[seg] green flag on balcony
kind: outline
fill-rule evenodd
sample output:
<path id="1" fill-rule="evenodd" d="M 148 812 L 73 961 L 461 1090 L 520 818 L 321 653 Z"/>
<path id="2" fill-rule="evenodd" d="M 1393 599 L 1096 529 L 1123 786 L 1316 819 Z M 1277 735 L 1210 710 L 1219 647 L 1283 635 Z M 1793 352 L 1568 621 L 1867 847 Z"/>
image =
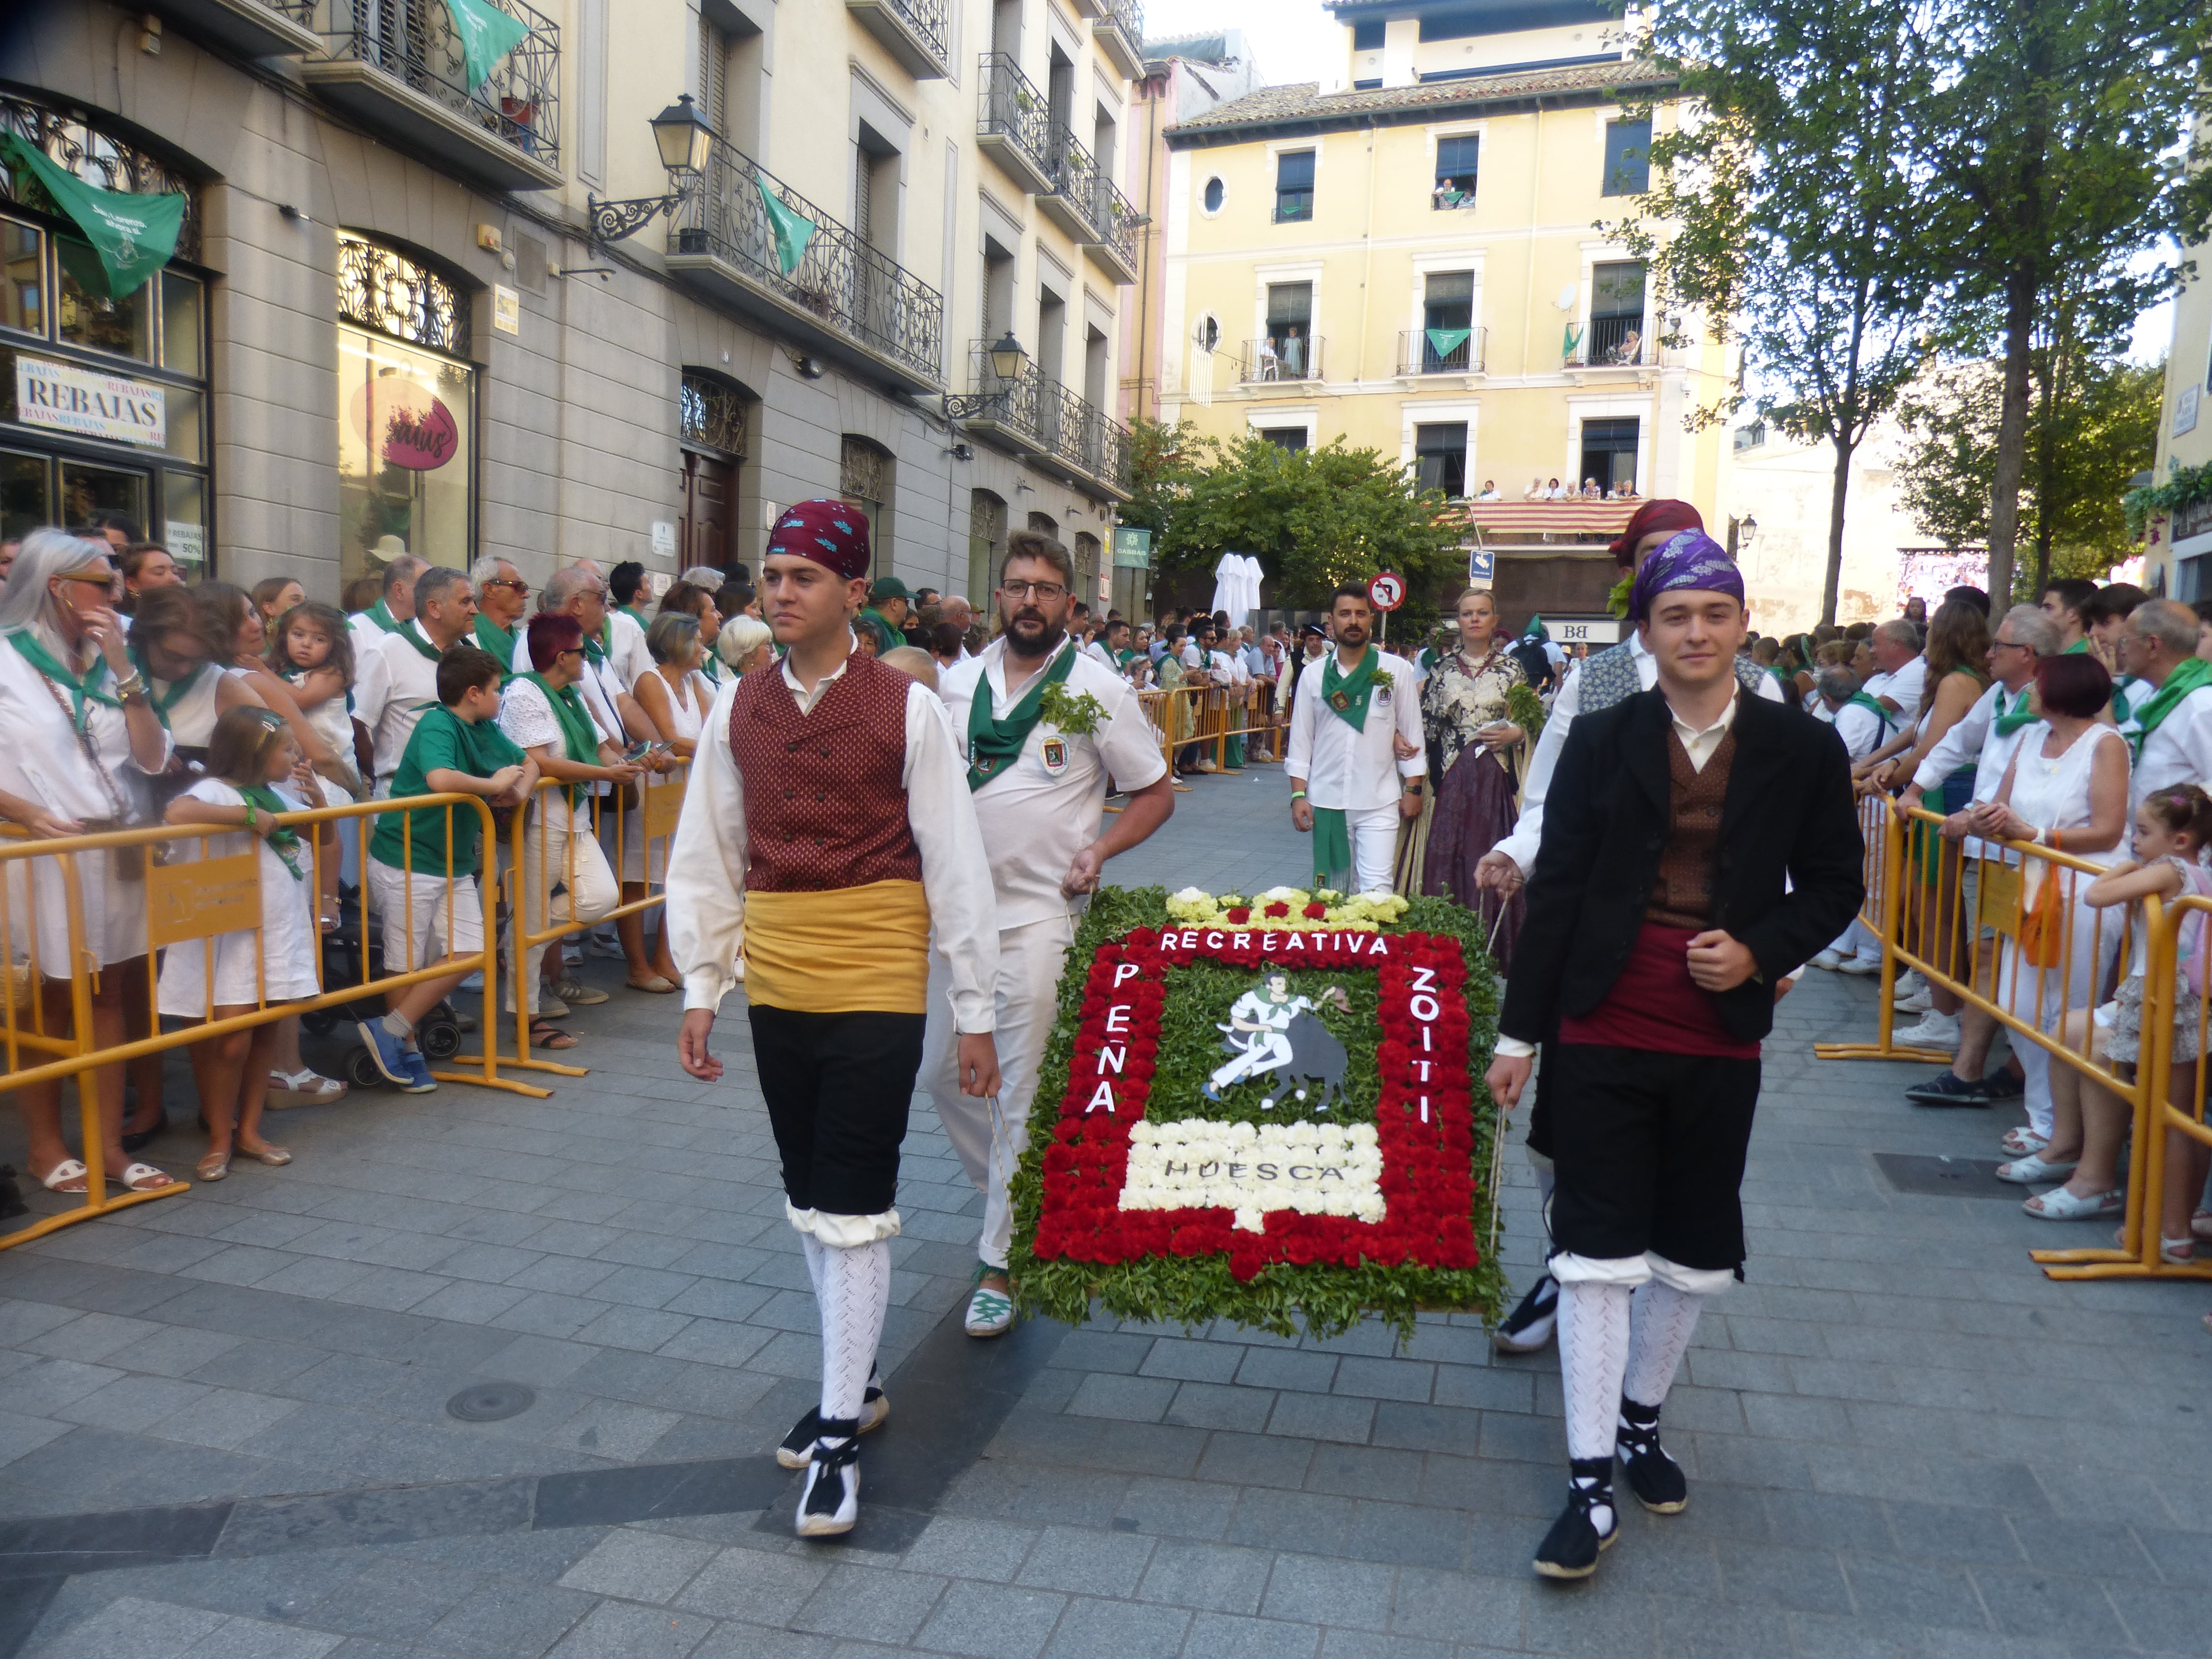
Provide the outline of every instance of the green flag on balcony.
<path id="1" fill-rule="evenodd" d="M 64 262 L 79 283 L 114 301 L 124 299 L 141 288 L 173 255 L 187 203 L 186 196 L 175 192 L 142 194 L 112 191 L 86 184 L 13 132 L 0 135 L 19 191 L 25 173 L 37 179 L 56 207 L 78 226 L 92 246 L 99 264 L 70 258 L 70 244 L 61 244 Z"/>
<path id="2" fill-rule="evenodd" d="M 787 277 L 799 265 L 817 228 L 815 222 L 798 214 L 778 198 L 764 178 L 756 172 L 754 179 L 763 199 L 769 220 L 781 273 Z"/>
<path id="3" fill-rule="evenodd" d="M 473 94 L 529 33 L 528 25 L 485 0 L 444 0 L 463 49 L 469 91 Z"/>
<path id="4" fill-rule="evenodd" d="M 1562 353 L 1563 358 L 1572 360 L 1582 341 L 1582 331 L 1576 325 L 1570 323 L 1565 325 Z"/>
<path id="5" fill-rule="evenodd" d="M 1431 327 L 1425 331 L 1428 343 L 1439 359 L 1447 358 L 1470 338 L 1472 329 L 1455 329 Z"/>

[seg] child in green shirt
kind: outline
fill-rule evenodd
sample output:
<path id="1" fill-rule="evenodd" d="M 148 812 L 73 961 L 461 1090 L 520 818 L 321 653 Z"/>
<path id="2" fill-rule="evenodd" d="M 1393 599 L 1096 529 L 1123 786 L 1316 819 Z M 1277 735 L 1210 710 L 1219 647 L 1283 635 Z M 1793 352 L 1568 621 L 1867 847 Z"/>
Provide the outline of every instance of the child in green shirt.
<path id="1" fill-rule="evenodd" d="M 437 1086 L 414 1040 L 414 1026 L 480 964 L 484 939 L 483 905 L 477 878 L 481 856 L 481 824 L 476 811 L 457 803 L 383 813 L 370 843 L 368 872 L 371 895 L 383 921 L 384 970 L 387 975 L 453 963 L 457 971 L 389 992 L 386 1017 L 359 1024 L 362 1038 L 386 1077 L 406 1092 L 428 1092 Z M 438 793 L 483 796 L 493 806 L 520 806 L 531 797 L 540 769 L 496 725 L 505 665 L 474 646 L 457 645 L 441 658 L 435 673 L 440 707 L 425 711 L 410 737 L 392 783 L 393 799 Z"/>

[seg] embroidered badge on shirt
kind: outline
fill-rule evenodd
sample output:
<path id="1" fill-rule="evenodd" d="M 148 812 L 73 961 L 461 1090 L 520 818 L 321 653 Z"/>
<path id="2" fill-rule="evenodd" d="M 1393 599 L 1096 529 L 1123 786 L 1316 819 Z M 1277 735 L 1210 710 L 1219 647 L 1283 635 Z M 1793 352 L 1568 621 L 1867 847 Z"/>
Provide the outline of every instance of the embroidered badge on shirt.
<path id="1" fill-rule="evenodd" d="M 1328 700 L 1332 707 L 1340 713 L 1349 708 L 1351 701 L 1348 696 L 1340 690 L 1329 696 Z"/>
<path id="2" fill-rule="evenodd" d="M 1055 737 L 1044 739 L 1041 747 L 1041 760 L 1044 769 L 1048 775 L 1058 776 L 1063 775 L 1068 768 L 1069 759 L 1066 743 L 1064 738 Z"/>

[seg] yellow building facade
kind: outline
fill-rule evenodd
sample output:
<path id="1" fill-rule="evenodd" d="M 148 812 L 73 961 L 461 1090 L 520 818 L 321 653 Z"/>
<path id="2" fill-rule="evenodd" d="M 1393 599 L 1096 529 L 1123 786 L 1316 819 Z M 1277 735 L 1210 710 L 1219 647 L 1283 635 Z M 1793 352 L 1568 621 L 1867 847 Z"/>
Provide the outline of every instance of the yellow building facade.
<path id="1" fill-rule="evenodd" d="M 1222 438 L 1257 432 L 1293 447 L 1344 440 L 1397 459 L 1424 484 L 1466 501 L 1490 492 L 1517 503 L 1534 488 L 1631 485 L 1639 495 L 1681 496 L 1714 514 L 1727 434 L 1689 431 L 1686 416 L 1727 390 L 1734 356 L 1693 319 L 1659 316 L 1639 262 L 1597 224 L 1635 216 L 1650 132 L 1632 106 L 1651 97 L 1661 131 L 1674 118 L 1664 83 L 1633 56 L 1603 6 L 1569 1 L 1534 4 L 1340 4 L 1346 87 L 1278 86 L 1225 104 L 1170 131 L 1158 413 Z M 1600 615 L 1613 574 L 1601 550 L 1565 537 L 1519 532 L 1491 538 L 1500 602 L 1510 616 Z"/>

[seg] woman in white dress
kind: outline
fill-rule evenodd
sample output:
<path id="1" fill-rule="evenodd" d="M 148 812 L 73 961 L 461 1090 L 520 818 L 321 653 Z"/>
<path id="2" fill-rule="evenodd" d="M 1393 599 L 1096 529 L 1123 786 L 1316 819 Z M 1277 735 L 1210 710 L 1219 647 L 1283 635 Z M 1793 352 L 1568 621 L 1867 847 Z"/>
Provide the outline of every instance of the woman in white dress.
<path id="1" fill-rule="evenodd" d="M 694 754 L 714 689 L 698 671 L 702 652 L 699 620 L 679 611 L 657 616 L 646 641 L 655 666 L 638 679 L 632 693 L 659 733 L 669 754 L 687 763 Z M 622 822 L 622 896 L 625 907 L 646 897 L 648 884 L 663 881 L 668 842 L 673 834 L 674 813 L 667 813 L 662 831 L 648 842 L 643 812 L 634 807 L 625 811 Z M 656 936 L 651 956 L 647 953 L 642 912 L 632 912 L 616 920 L 628 964 L 630 988 L 662 994 L 676 992 L 682 981 L 670 954 L 665 926 Z M 681 786 L 676 775 L 641 778 L 639 788 L 646 793 Z"/>
<path id="2" fill-rule="evenodd" d="M 45 527 L 25 538 L 0 600 L 0 790 L 34 805 L 42 816 L 33 832 L 71 834 L 143 824 L 151 781 L 168 766 L 170 745 L 113 608 L 122 587 L 107 545 Z M 120 849 L 76 854 L 86 962 L 100 971 L 93 993 L 91 1042 L 105 1048 L 145 1032 L 150 999 L 143 852 Z M 57 860 L 15 863 L 6 881 L 11 964 L 34 964 L 46 1031 L 70 1031 L 71 936 L 65 878 Z M 88 1186 L 86 1165 L 70 1154 L 60 1131 L 60 1085 L 53 1083 L 16 1090 L 26 1125 L 29 1172 L 52 1191 L 82 1194 Z M 161 1170 L 130 1161 L 121 1143 L 124 1073 L 112 1065 L 94 1071 L 106 1177 L 137 1192 L 173 1184 Z M 131 1064 L 143 1097 L 159 1101 L 159 1055 Z"/>
<path id="3" fill-rule="evenodd" d="M 172 824 L 238 826 L 238 832 L 178 844 L 185 860 L 222 859 L 258 848 L 261 927 L 172 945 L 165 950 L 157 998 L 162 1016 L 194 1021 L 222 1020 L 319 993 L 312 848 L 298 833 L 277 825 L 276 814 L 324 805 L 319 781 L 279 715 L 263 708 L 234 708 L 219 718 L 209 747 L 209 773 L 169 804 L 164 819 Z M 196 1171 L 202 1182 L 225 1179 L 234 1155 L 277 1167 L 291 1162 L 289 1152 L 263 1139 L 258 1125 L 276 1056 L 278 1021 L 202 1039 L 189 1050 L 210 1145 Z M 301 794 L 283 793 L 276 786 L 289 782 Z"/>
<path id="4" fill-rule="evenodd" d="M 2037 704 L 2044 720 L 2023 732 L 1994 800 L 1975 805 L 1967 815 L 1968 831 L 1976 836 L 2037 842 L 2104 866 L 2113 863 L 2127 826 L 2130 765 L 2126 740 L 2116 728 L 2099 722 L 2112 691 L 2109 674 L 2092 655 L 2076 653 L 2043 659 L 2037 670 Z M 2065 941 L 2065 954 L 2047 968 L 2027 961 L 2018 939 L 2004 939 L 1996 1000 L 2001 1007 L 2055 1037 L 2063 1032 L 2066 1016 L 2094 1008 L 2124 928 L 2114 912 L 2091 908 L 2085 901 L 2093 877 L 2037 860 L 2026 860 L 2022 872 L 2022 915 L 2033 914 L 2049 881 L 2061 884 L 2055 908 L 2048 912 Z M 2027 1075 L 2027 1105 L 2033 1131 L 2047 1143 L 2055 1131 L 2048 1051 L 2023 1040 L 2015 1046 Z"/>

